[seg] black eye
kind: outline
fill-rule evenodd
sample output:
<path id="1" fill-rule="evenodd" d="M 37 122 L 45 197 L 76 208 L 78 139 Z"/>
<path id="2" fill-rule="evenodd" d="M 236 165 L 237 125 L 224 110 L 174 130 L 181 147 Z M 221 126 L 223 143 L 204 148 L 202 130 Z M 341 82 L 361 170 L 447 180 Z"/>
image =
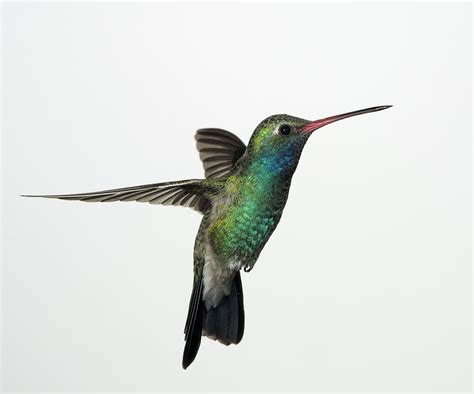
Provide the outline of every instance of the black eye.
<path id="1" fill-rule="evenodd" d="M 279 127 L 279 134 L 284 135 L 286 135 L 285 136 L 290 134 L 292 130 L 291 126 L 286 124 L 284 124 Z"/>

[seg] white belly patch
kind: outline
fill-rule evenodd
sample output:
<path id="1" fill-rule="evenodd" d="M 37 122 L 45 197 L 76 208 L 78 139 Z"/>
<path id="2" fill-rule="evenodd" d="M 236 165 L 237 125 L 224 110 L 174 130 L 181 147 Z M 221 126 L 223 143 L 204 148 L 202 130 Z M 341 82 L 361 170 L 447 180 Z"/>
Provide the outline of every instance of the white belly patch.
<path id="1" fill-rule="evenodd" d="M 241 263 L 237 261 L 230 264 L 221 262 L 213 253 L 209 244 L 207 244 L 204 256 L 203 279 L 204 284 L 203 293 L 203 299 L 205 302 L 207 308 L 216 307 L 220 302 L 223 297 L 230 294 L 232 281 L 235 274 L 241 267 Z"/>
<path id="2" fill-rule="evenodd" d="M 231 291 L 232 280 L 236 272 L 242 267 L 242 263 L 239 261 L 223 262 L 213 251 L 206 233 L 205 238 L 204 256 L 203 279 L 204 284 L 203 291 L 203 299 L 205 302 L 207 308 L 216 307 L 220 302 L 223 297 L 229 295 Z M 228 205 L 231 201 L 229 196 L 221 198 L 223 199 L 211 209 L 210 219 L 211 223 L 215 218 L 217 214 L 215 206 L 223 204 Z"/>

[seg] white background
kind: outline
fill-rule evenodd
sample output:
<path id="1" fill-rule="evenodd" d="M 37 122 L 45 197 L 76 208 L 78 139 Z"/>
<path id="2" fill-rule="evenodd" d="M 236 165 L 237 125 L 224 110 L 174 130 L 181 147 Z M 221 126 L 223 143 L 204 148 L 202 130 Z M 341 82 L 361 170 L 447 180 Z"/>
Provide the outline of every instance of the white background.
<path id="1" fill-rule="evenodd" d="M 4 4 L 3 13 L 3 377 L 4 391 L 99 390 L 181 390 L 470 391 L 471 353 L 471 180 L 471 6 L 467 4 L 192 4 Z M 226 347 L 204 338 L 198 358 L 186 372 L 181 369 L 184 325 L 192 281 L 192 247 L 201 216 L 188 209 L 132 203 L 94 204 L 19 198 L 20 193 L 59 193 L 80 192 L 203 176 L 193 138 L 195 129 L 210 126 L 228 128 L 247 141 L 256 125 L 267 116 L 279 112 L 312 119 L 375 105 L 394 104 L 389 110 L 339 122 L 315 132 L 305 148 L 280 225 L 262 253 L 254 271 L 243 276 L 246 311 L 246 331 L 241 345 Z"/>

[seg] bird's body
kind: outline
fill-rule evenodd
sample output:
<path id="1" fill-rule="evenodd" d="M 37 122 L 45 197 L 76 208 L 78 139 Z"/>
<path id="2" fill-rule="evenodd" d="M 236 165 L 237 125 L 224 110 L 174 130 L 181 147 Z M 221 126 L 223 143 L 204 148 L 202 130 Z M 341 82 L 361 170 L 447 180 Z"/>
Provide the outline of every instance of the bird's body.
<path id="1" fill-rule="evenodd" d="M 276 170 L 267 170 L 258 163 L 245 163 L 245 157 L 241 166 L 225 179 L 221 194 L 216 197 L 210 210 L 205 214 L 200 231 L 204 234 L 205 244 L 204 252 L 207 256 L 206 263 L 204 269 L 206 273 L 205 278 L 209 280 L 212 275 L 206 267 L 212 265 L 222 266 L 231 271 L 238 270 L 243 267 L 248 270 L 252 268 L 265 244 L 278 224 L 287 199 L 293 171 L 287 171 L 286 175 Z M 214 306 L 218 303 L 220 294 L 216 293 L 214 286 L 204 286 L 204 300 Z"/>
<path id="2" fill-rule="evenodd" d="M 204 165 L 206 179 L 162 183 L 90 193 L 42 196 L 61 199 L 99 202 L 122 201 L 137 201 L 158 204 L 188 206 L 202 213 L 203 218 L 197 234 L 194 249 L 194 270 L 193 287 L 185 329 L 186 344 L 183 357 L 183 367 L 187 368 L 198 352 L 202 334 L 227 345 L 240 342 L 244 329 L 244 317 L 243 298 L 240 270 L 251 271 L 260 253 L 279 222 L 287 200 L 292 177 L 304 146 L 313 131 L 325 125 L 350 116 L 381 110 L 389 106 L 370 108 L 312 122 L 286 115 L 274 115 L 261 122 L 252 136 L 247 147 L 232 133 L 219 129 L 201 129 L 196 133 L 197 147 Z"/>

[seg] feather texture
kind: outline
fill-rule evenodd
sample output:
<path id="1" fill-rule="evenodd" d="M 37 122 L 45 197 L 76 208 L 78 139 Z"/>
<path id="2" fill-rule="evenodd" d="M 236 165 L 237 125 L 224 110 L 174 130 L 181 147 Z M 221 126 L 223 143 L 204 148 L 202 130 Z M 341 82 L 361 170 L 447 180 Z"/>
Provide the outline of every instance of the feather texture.
<path id="1" fill-rule="evenodd" d="M 238 160 L 244 153 L 246 149 L 245 144 L 235 135 L 223 129 L 208 128 L 198 130 L 195 136 L 200 157 L 203 163 L 206 178 L 219 178 L 227 175 Z"/>
<path id="2" fill-rule="evenodd" d="M 183 181 L 150 184 L 130 187 L 93 192 L 73 194 L 49 195 L 28 195 L 24 197 L 33 197 L 52 198 L 66 200 L 74 200 L 88 202 L 102 202 L 131 201 L 144 202 L 152 204 L 172 205 L 190 207 L 200 212 L 204 212 L 209 205 L 210 201 L 207 196 L 208 186 L 204 185 L 201 180 L 187 180 Z"/>
<path id="3" fill-rule="evenodd" d="M 189 309 L 185 329 L 185 340 L 186 342 L 182 362 L 182 366 L 185 370 L 194 360 L 200 347 L 203 317 L 203 313 L 204 305 L 202 301 L 202 297 L 203 285 L 202 280 L 199 280 L 194 283 L 193 290 L 190 301 Z"/>
<path id="4" fill-rule="evenodd" d="M 238 344 L 241 340 L 243 336 L 245 320 L 242 285 L 239 270 L 235 275 L 233 281 L 230 294 L 223 297 L 217 307 L 212 307 L 204 310 L 203 335 L 204 335 L 225 345 L 234 344 Z"/>

